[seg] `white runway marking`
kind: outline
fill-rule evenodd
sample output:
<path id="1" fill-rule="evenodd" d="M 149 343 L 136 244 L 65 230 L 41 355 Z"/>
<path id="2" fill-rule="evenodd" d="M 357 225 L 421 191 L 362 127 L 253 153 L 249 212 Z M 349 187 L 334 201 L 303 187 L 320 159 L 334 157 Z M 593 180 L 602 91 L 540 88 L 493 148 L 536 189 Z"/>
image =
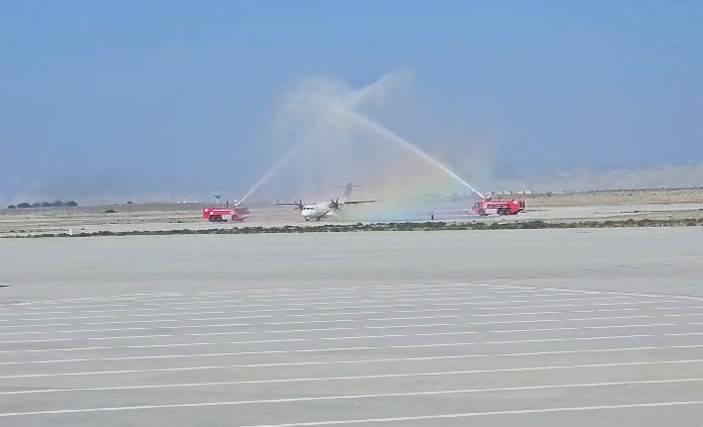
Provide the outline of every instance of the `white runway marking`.
<path id="1" fill-rule="evenodd" d="M 139 314 L 131 315 L 127 316 L 109 315 L 78 316 L 58 317 L 36 318 L 13 319 L 15 321 L 39 321 L 62 320 L 98 319 L 107 318 L 133 317 L 137 317 L 141 318 L 152 317 L 180 316 L 189 315 L 218 314 L 228 314 L 227 312 L 219 311 L 209 311 L 207 312 L 174 313 Z M 8 319 L 0 320 L 0 322 L 10 322 L 9 318 Z"/>
<path id="2" fill-rule="evenodd" d="M 229 304 L 204 303 L 196 304 L 186 304 L 186 307 L 168 307 L 172 310 L 205 310 L 229 308 L 238 310 L 259 307 L 265 307 L 260 311 L 273 311 L 278 308 L 298 311 L 303 308 L 307 307 L 320 310 L 329 309 L 333 309 L 337 306 L 341 306 L 364 303 L 368 305 L 379 304 L 387 304 L 390 302 L 403 302 L 402 306 L 416 306 L 419 304 L 408 304 L 415 302 L 427 302 L 424 300 L 439 301 L 462 301 L 467 304 L 466 300 L 471 298 L 455 297 L 432 298 L 431 299 L 425 298 L 407 299 L 399 298 L 388 298 L 388 302 L 376 299 L 353 299 L 352 302 L 316 302 L 277 304 L 258 304 L 253 302 L 235 305 Z M 129 312 L 130 309 L 109 309 L 101 305 L 96 305 L 93 310 L 81 310 L 76 312 L 80 313 L 95 313 L 114 312 L 118 313 Z M 46 315 L 75 313 L 76 309 L 69 311 L 52 311 L 41 313 L 31 313 L 34 314 L 48 314 Z M 16 311 L 8 313 L 0 313 L 0 316 L 15 316 L 28 314 L 21 311 Z M 131 310 L 136 311 L 157 311 L 157 308 L 136 307 Z M 502 304 L 506 302 L 497 301 L 492 304 Z M 515 300 L 511 302 L 526 302 L 528 301 Z M 481 301 L 471 304 L 482 304 L 485 302 Z"/>
<path id="3" fill-rule="evenodd" d="M 285 322 L 236 323 L 227 323 L 196 325 L 179 325 L 150 327 L 114 328 L 92 329 L 75 329 L 52 331 L 28 331 L 0 332 L 0 335 L 45 334 L 60 334 L 73 333 L 96 332 L 133 331 L 138 330 L 161 329 L 178 329 L 201 328 L 216 328 L 234 326 L 258 326 L 262 325 L 269 326 L 296 325 L 300 325 L 320 323 L 348 323 L 371 322 L 387 322 L 401 320 L 419 320 L 442 319 L 456 319 L 462 317 L 455 315 L 442 315 L 440 316 L 391 317 L 368 319 L 340 319 L 318 320 L 297 320 Z"/>
<path id="4" fill-rule="evenodd" d="M 200 302 L 245 302 L 242 300 L 232 300 L 232 295 L 248 295 L 247 298 L 262 302 L 262 298 L 268 298 L 269 302 L 350 299 L 358 300 L 364 296 L 374 296 L 379 298 L 416 297 L 426 298 L 430 296 L 446 297 L 447 292 L 451 292 L 452 297 L 461 297 L 465 299 L 491 299 L 504 298 L 508 295 L 513 296 L 545 297 L 566 296 L 574 295 L 566 290 L 546 292 L 535 289 L 509 293 L 493 291 L 494 295 L 476 295 L 474 291 L 459 289 L 455 286 L 423 285 L 404 289 L 403 284 L 391 287 L 379 288 L 374 286 L 345 288 L 331 288 L 323 292 L 315 291 L 311 292 L 304 289 L 289 289 L 288 293 L 280 292 L 262 292 L 258 290 L 242 290 L 238 292 L 224 293 L 174 294 L 144 294 L 140 296 L 120 295 L 110 297 L 82 298 L 70 300 L 40 301 L 10 304 L 11 307 L 22 307 L 30 309 L 68 309 L 102 307 L 106 305 L 123 306 L 131 306 L 125 302 L 136 303 L 147 303 L 159 306 L 167 306 L 171 304 L 196 304 Z M 609 297 L 613 298 L 630 298 L 637 295 L 623 295 Z M 55 305 L 62 302 L 72 304 L 62 307 Z M 596 298 L 607 298 L 598 292 L 593 292 L 594 295 L 602 295 Z M 668 297 L 663 294 L 660 298 Z"/>
<path id="5" fill-rule="evenodd" d="M 540 294 L 547 295 L 562 294 L 605 295 L 653 298 L 668 298 L 703 301 L 703 297 L 671 294 L 659 294 L 597 290 L 589 291 L 576 289 L 484 283 L 453 282 L 449 283 L 396 284 L 390 285 L 373 284 L 332 287 L 321 286 L 311 287 L 286 287 L 263 289 L 250 288 L 225 291 L 204 291 L 194 294 L 175 292 L 137 293 L 112 295 L 104 297 L 88 297 L 34 301 L 26 303 L 12 304 L 14 306 L 28 305 L 55 304 L 63 302 L 81 304 L 86 303 L 125 300 L 131 302 L 138 302 L 141 297 L 150 300 L 162 300 L 170 298 L 192 298 L 196 295 L 207 296 L 255 295 L 271 295 L 288 296 L 313 295 L 327 296 L 331 293 L 346 294 L 357 296 L 375 292 L 387 293 L 392 296 L 400 292 L 417 292 L 424 294 L 431 292 L 466 292 L 466 295 L 475 295 L 474 289 L 487 289 L 497 296 L 506 292 L 529 295 Z"/>
<path id="6" fill-rule="evenodd" d="M 493 412 L 462 412 L 475 407 L 437 406 L 451 413 L 403 415 L 407 412 L 356 413 L 357 419 L 317 420 L 274 418 L 274 427 L 395 422 L 501 415 L 703 404 L 702 395 L 685 396 L 685 401 L 640 403 L 659 386 L 676 383 L 675 391 L 695 390 L 703 382 L 702 299 L 676 295 L 661 295 L 487 284 L 412 283 L 399 285 L 295 286 L 267 289 L 238 289 L 223 291 L 139 293 L 5 305 L 0 308 L 1 346 L 0 400 L 8 402 L 0 417 L 14 417 L 174 408 L 293 403 L 298 414 L 305 414 L 306 402 L 441 396 L 469 394 L 606 387 L 640 387 L 624 401 L 615 401 L 606 394 L 598 397 L 603 406 L 588 406 L 573 399 L 551 404 L 563 407 L 548 408 L 550 400 L 541 399 L 527 410 L 498 404 Z M 104 392 L 96 401 L 112 407 L 76 408 L 70 393 Z M 116 392 L 155 390 L 154 400 L 141 400 L 133 406 Z M 155 398 L 165 389 L 192 391 L 182 395 L 196 397 L 180 403 Z M 230 401 L 209 401 L 199 393 L 213 392 L 215 387 L 232 387 Z M 247 385 L 280 390 L 275 396 L 251 396 L 257 400 L 243 400 Z M 554 380 L 591 373 L 602 381 L 554 385 Z M 334 394 L 352 381 L 362 381 L 368 394 Z M 458 375 L 451 383 L 458 387 L 477 381 L 471 388 L 450 389 L 441 384 Z M 396 388 L 391 380 L 416 385 L 416 389 Z M 501 382 L 482 388 L 484 377 Z M 256 406 L 249 422 L 261 420 Z M 35 353 L 45 360 L 27 360 Z M 288 396 L 285 384 L 297 391 Z M 526 384 L 516 382 L 515 377 L 530 380 Z M 375 384 L 391 385 L 381 391 Z M 330 417 L 346 417 L 334 411 Z"/>
<path id="7" fill-rule="evenodd" d="M 227 324 L 186 325 L 172 326 L 148 327 L 114 328 L 72 330 L 62 330 L 42 332 L 43 331 L 26 331 L 4 332 L 0 333 L 0 335 L 52 334 L 78 333 L 97 332 L 113 332 L 161 329 L 171 329 L 216 328 L 236 326 L 257 326 L 254 324 L 227 323 Z M 701 322 L 687 322 L 685 323 L 663 323 L 593 326 L 553 328 L 542 328 L 532 329 L 532 331 L 546 331 L 569 330 L 622 328 L 643 327 L 682 326 L 698 326 L 703 325 Z M 468 325 L 464 323 L 437 323 L 439 324 L 416 325 L 367 326 L 352 328 L 333 328 L 294 330 L 288 330 L 284 332 L 292 331 L 298 332 L 300 331 L 365 329 L 387 329 L 417 327 L 442 326 L 454 326 L 459 327 Z M 335 320 L 331 321 L 305 322 L 283 322 L 261 323 L 261 325 L 287 325 L 305 323 L 344 323 L 364 321 L 366 320 Z M 529 331 L 529 329 L 524 329 L 520 330 L 492 331 L 482 331 L 476 333 L 514 332 L 519 331 Z M 252 331 L 252 333 L 283 332 L 285 331 Z M 455 318 L 460 316 L 438 316 L 437 318 Z M 238 333 L 250 333 L 246 331 L 238 332 L 226 332 L 223 334 Z M 654 316 L 640 316 L 643 317 L 656 317 Z M 110 338 L 109 336 L 101 339 Z M 372 319 L 366 319 L 367 322 Z"/>
<path id="8" fill-rule="evenodd" d="M 129 320 L 90 322 L 8 325 L 2 325 L 4 329 L 55 327 L 58 326 L 88 326 L 132 324 L 169 323 L 179 323 L 193 321 L 234 320 L 244 320 L 272 318 L 330 317 L 335 316 L 371 314 L 400 314 L 434 312 L 458 312 L 459 308 L 438 308 L 436 309 L 402 310 L 388 312 L 380 311 L 370 311 L 350 312 L 272 315 L 236 316 L 199 317 L 180 319 L 163 319 Z M 680 313 L 678 314 L 640 315 L 624 316 L 617 316 L 593 318 L 577 318 L 569 319 L 574 321 L 585 320 L 603 320 L 622 319 L 668 317 L 692 317 L 703 316 L 703 313 Z M 557 312 L 552 313 L 589 313 L 623 311 L 638 311 L 643 310 L 636 308 L 611 310 L 584 310 Z M 703 307 L 662 307 L 655 310 L 682 310 L 694 308 L 698 309 Z M 368 320 L 380 321 L 385 319 L 358 319 L 359 321 Z M 478 317 L 490 317 L 494 315 L 472 315 Z M 14 334 L 14 332 L 4 332 L 0 335 Z M 42 331 L 25 331 L 29 333 L 36 333 Z M 333 323 L 335 319 L 330 319 L 328 323 Z M 495 316 L 504 316 L 504 314 L 499 314 Z M 338 321 L 347 321 L 343 318 Z M 552 321 L 548 318 L 543 321 Z M 527 313 L 514 313 L 518 315 Z M 17 332 L 18 335 L 25 332 Z M 266 323 L 270 324 L 280 324 L 278 323 Z M 193 325 L 188 327 L 197 327 Z M 310 321 L 315 322 L 322 323 L 317 321 Z"/>
<path id="9" fill-rule="evenodd" d="M 702 363 L 703 359 L 684 359 L 678 360 L 641 361 L 633 362 L 620 362 L 593 364 L 561 365 L 536 366 L 532 367 L 480 369 L 459 370 L 430 372 L 419 372 L 396 374 L 382 374 L 351 376 L 312 377 L 277 379 L 243 380 L 238 384 L 255 384 L 301 382 L 326 381 L 341 381 L 348 380 L 394 378 L 455 375 L 485 373 L 508 372 L 521 372 L 551 370 L 635 366 L 646 366 L 662 364 L 685 364 Z M 44 378 L 57 377 L 67 377 L 105 375 L 118 375 L 136 373 L 175 372 L 232 369 L 242 368 L 242 365 L 229 364 L 227 365 L 210 365 L 164 368 L 152 368 L 134 369 L 87 371 L 29 374 L 1 375 L 0 379 Z"/>
<path id="10" fill-rule="evenodd" d="M 91 332 L 109 332 L 160 329 L 177 329 L 175 330 L 198 328 L 211 328 L 251 326 L 259 326 L 261 325 L 272 326 L 327 323 L 354 323 L 378 321 L 417 320 L 448 319 L 454 319 L 462 317 L 455 315 L 442 315 L 438 316 L 427 316 L 388 318 L 362 319 L 343 319 L 276 322 L 244 323 L 229 323 L 194 325 L 175 325 L 169 326 L 147 327 L 113 328 L 83 329 L 67 330 L 43 331 L 24 331 L 0 332 L 0 335 L 50 334 L 82 333 Z M 366 326 L 363 328 L 376 328 L 411 327 L 414 325 L 400 325 L 396 326 Z"/>
<path id="11" fill-rule="evenodd" d="M 627 292 L 618 291 L 598 290 L 589 291 L 577 289 L 533 286 L 519 285 L 478 284 L 468 283 L 452 283 L 448 285 L 456 286 L 471 287 L 471 286 L 482 287 L 486 287 L 495 289 L 500 288 L 508 288 L 521 290 L 538 291 L 550 291 L 577 294 L 587 294 L 591 295 L 596 294 L 620 296 L 618 295 L 635 297 L 658 298 L 674 298 L 678 299 L 703 301 L 703 297 L 692 296 L 688 295 L 645 293 Z"/>
<path id="12" fill-rule="evenodd" d="M 5 350 L 0 353 L 22 352 L 39 353 L 56 351 L 60 352 L 115 349 L 162 348 L 192 346 L 225 345 L 233 345 L 275 343 L 354 340 L 419 337 L 442 336 L 473 335 L 480 333 L 475 331 L 454 331 L 450 332 L 440 332 L 404 334 L 359 335 L 353 336 L 327 337 L 293 338 L 271 339 L 236 341 L 175 343 L 110 346 L 73 347 L 63 348 L 33 349 Z M 635 334 L 629 335 L 551 338 L 496 341 L 482 341 L 451 343 L 437 343 L 385 346 L 389 348 L 409 348 L 459 346 L 487 344 L 522 343 L 592 340 L 621 339 L 651 337 L 669 337 L 695 335 L 703 335 L 703 332 L 686 333 Z M 540 328 L 532 329 L 486 331 L 486 333 L 498 333 L 565 330 L 561 328 Z M 380 348 L 382 347 L 362 346 L 357 348 Z M 351 349 L 356 347 L 347 347 Z"/>
<path id="13" fill-rule="evenodd" d="M 299 427 L 328 425 L 393 422 L 427 420 L 493 416 L 502 415 L 521 415 L 541 413 L 569 412 L 639 408 L 702 405 L 703 401 L 678 401 L 676 402 L 658 402 L 612 405 L 605 405 L 578 407 L 569 407 L 497 411 L 447 414 L 416 416 L 410 416 L 390 418 L 378 418 L 305 422 L 293 423 L 239 426 L 242 427 Z"/>
<path id="14" fill-rule="evenodd" d="M 405 357 L 395 358 L 367 359 L 337 360 L 329 361 L 279 362 L 248 364 L 235 365 L 240 368 L 286 366 L 304 366 L 346 364 L 357 364 L 402 361 L 424 361 L 500 357 L 519 357 L 600 353 L 653 350 L 688 349 L 703 348 L 703 344 L 684 345 L 646 346 L 593 349 L 561 350 L 507 353 L 486 353 L 455 355 Z M 1 362 L 0 366 L 38 365 L 68 363 L 125 361 L 132 360 L 152 360 L 186 358 L 238 356 L 245 355 L 268 354 L 268 351 L 255 352 L 247 351 L 243 352 L 189 353 L 177 354 L 128 356 L 116 357 L 83 358 Z M 368 350 L 398 348 L 398 346 L 382 346 L 378 347 L 360 347 L 324 349 L 310 349 L 282 351 L 272 350 L 273 354 L 291 354 L 297 352 L 313 352 L 363 349 Z M 15 393 L 13 392 L 0 392 L 0 395 Z M 414 346 L 401 346 L 405 348 Z"/>
<path id="15" fill-rule="evenodd" d="M 605 320 L 650 318 L 655 316 L 641 315 L 632 316 L 615 316 L 560 319 L 538 319 L 520 320 L 477 322 L 447 323 L 414 324 L 404 325 L 342 327 L 324 328 L 285 329 L 279 330 L 253 330 L 175 334 L 162 334 L 140 335 L 87 337 L 73 338 L 55 338 L 20 340 L 10 340 L 0 341 L 0 345 L 5 344 L 40 343 L 91 340 L 97 340 L 101 341 L 110 340 L 141 339 L 186 336 L 236 335 L 257 334 L 275 334 L 332 331 L 363 329 L 383 329 L 416 328 L 446 326 L 459 327 L 532 323 L 544 323 L 583 322 Z M 681 326 L 685 325 L 696 326 L 702 324 L 698 322 L 691 322 L 670 325 Z M 486 333 L 491 331 L 459 331 L 459 333 Z M 253 326 L 257 324 L 231 324 L 231 326 Z M 164 327 L 158 329 L 181 329 L 180 327 Z M 113 329 L 113 331 L 126 330 L 136 330 L 125 327 L 125 329 Z M 611 327 L 629 327 L 626 325 L 614 325 Z M 9 332 L 5 335 L 17 335 L 17 332 Z M 219 325 L 211 325 L 208 327 L 216 327 Z M 633 327 L 639 327 L 639 325 L 634 325 Z"/>
<path id="16" fill-rule="evenodd" d="M 426 391 L 395 393 L 361 394 L 357 395 L 322 396 L 291 398 L 232 401 L 152 405 L 137 405 L 131 406 L 35 411 L 7 413 L 0 413 L 0 417 L 11 417 L 98 412 L 128 411 L 156 409 L 219 406 L 229 406 L 253 404 L 268 404 L 301 402 L 385 398 L 402 397 L 489 393 L 553 389 L 586 388 L 608 387 L 642 385 L 687 383 L 702 382 L 703 378 L 688 378 L 611 382 L 564 384 L 555 384 L 531 386 L 500 387 L 486 388 Z M 234 384 L 229 382 L 213 382 L 209 383 L 195 384 L 190 383 L 174 385 L 180 387 L 223 386 Z M 147 385 L 128 388 L 128 390 L 137 389 L 169 388 L 172 386 L 151 386 Z M 80 391 L 101 391 L 105 388 L 94 388 L 92 389 L 81 389 Z M 79 391 L 57 389 L 56 391 Z"/>
<path id="17" fill-rule="evenodd" d="M 275 308 L 251 309 L 254 305 L 239 306 L 186 307 L 182 310 L 191 310 L 187 313 L 180 312 L 166 313 L 165 312 L 136 314 L 123 314 L 122 317 L 156 317 L 160 316 L 193 315 L 192 310 L 203 310 L 234 308 L 239 313 L 271 313 L 306 310 L 306 308 L 296 308 L 281 306 L 275 306 Z M 608 303 L 590 303 L 552 304 L 542 305 L 534 304 L 534 301 L 497 301 L 492 304 L 503 304 L 522 303 L 529 304 L 505 308 L 514 309 L 520 307 L 521 309 L 538 308 L 579 307 L 600 307 L 630 305 L 644 305 L 677 302 L 666 300 L 662 301 L 628 301 Z M 314 307 L 315 310 L 323 311 L 380 308 L 408 308 L 426 306 L 422 305 L 404 303 L 406 304 L 381 304 L 353 305 L 343 304 L 339 307 Z M 117 317 L 119 315 L 99 314 L 92 316 L 35 317 L 28 317 L 17 319 L 3 318 L 0 322 L 19 321 L 37 321 L 79 319 L 94 318 Z M 458 307 L 484 305 L 486 302 L 464 302 L 432 303 L 427 305 L 438 307 Z M 0 313 L 0 316 L 23 316 L 28 314 L 21 312 Z M 105 313 L 113 310 L 95 310 L 88 312 L 78 312 L 81 313 Z M 56 312 L 55 314 L 69 314 L 72 312 Z M 210 313 L 225 313 L 220 311 Z M 490 309 L 500 309 L 494 307 Z M 157 309 L 149 309 L 153 311 Z"/>
<path id="18" fill-rule="evenodd" d="M 385 314 L 387 315 L 398 314 L 436 312 L 455 312 L 461 310 L 457 308 L 438 308 L 434 309 L 403 310 L 389 311 L 359 311 L 355 312 L 321 313 L 290 314 L 268 315 L 236 316 L 201 317 L 178 319 L 159 319 L 137 320 L 104 321 L 98 322 L 59 323 L 45 324 L 2 325 L 3 328 L 51 327 L 52 326 L 76 326 L 80 325 L 85 326 L 101 325 L 124 324 L 134 324 L 174 322 L 197 321 L 228 320 L 239 320 L 269 318 L 290 318 L 313 317 L 327 317 L 349 315 L 378 314 Z"/>

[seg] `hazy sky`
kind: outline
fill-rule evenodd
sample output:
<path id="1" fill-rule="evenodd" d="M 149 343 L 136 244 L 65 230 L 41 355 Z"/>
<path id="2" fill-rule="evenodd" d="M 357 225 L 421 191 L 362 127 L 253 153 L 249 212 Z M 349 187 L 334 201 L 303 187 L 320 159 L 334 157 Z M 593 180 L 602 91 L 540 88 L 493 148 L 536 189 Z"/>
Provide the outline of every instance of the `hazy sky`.
<path id="1" fill-rule="evenodd" d="M 442 123 L 492 145 L 494 164 L 482 181 L 505 174 L 534 174 L 581 168 L 608 169 L 703 163 L 703 1 L 518 1 L 347 1 L 244 2 L 228 1 L 5 1 L 0 2 L 0 201 L 14 201 L 19 197 L 90 198 L 100 194 L 120 196 L 210 194 L 214 191 L 241 194 L 262 174 L 272 158 L 261 146 L 277 99 L 295 80 L 311 75 L 330 75 L 360 88 L 397 69 L 414 71 L 418 99 L 438 126 Z M 444 158 L 451 158 L 451 147 L 441 144 Z M 433 141 L 424 140 L 420 144 L 432 153 Z M 449 138 L 459 151 L 461 138 Z"/>

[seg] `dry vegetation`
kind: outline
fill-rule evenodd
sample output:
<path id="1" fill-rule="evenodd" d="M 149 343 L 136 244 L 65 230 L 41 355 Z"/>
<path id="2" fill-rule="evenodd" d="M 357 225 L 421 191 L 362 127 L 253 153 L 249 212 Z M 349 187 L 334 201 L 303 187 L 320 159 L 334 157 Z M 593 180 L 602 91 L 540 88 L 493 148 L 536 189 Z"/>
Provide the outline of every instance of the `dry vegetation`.
<path id="1" fill-rule="evenodd" d="M 613 205 L 618 206 L 652 204 L 697 203 L 703 203 L 703 188 L 688 188 L 686 189 L 654 189 L 620 190 L 581 192 L 554 194 L 538 194 L 525 196 L 529 205 L 549 207 L 558 206 L 592 206 Z"/>

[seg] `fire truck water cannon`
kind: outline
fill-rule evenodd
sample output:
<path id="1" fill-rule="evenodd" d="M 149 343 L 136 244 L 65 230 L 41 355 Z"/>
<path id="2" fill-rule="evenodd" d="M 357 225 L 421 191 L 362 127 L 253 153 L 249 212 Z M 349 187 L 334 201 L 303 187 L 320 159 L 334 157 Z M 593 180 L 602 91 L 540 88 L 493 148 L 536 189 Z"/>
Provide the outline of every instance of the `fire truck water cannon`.
<path id="1" fill-rule="evenodd" d="M 474 215 L 485 216 L 493 214 L 502 215 L 516 215 L 525 210 L 525 201 L 516 199 L 504 200 L 497 200 L 488 198 L 474 203 L 472 210 Z"/>

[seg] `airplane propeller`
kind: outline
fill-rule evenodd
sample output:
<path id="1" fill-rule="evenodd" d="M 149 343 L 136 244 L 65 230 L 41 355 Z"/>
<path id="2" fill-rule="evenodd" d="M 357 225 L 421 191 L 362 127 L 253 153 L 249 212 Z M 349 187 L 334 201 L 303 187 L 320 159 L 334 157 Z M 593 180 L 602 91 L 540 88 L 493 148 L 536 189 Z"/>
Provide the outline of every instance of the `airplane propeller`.
<path id="1" fill-rule="evenodd" d="M 331 199 L 331 201 L 329 205 L 329 208 L 334 210 L 338 210 L 341 208 L 341 204 L 339 198 L 335 199 Z"/>

